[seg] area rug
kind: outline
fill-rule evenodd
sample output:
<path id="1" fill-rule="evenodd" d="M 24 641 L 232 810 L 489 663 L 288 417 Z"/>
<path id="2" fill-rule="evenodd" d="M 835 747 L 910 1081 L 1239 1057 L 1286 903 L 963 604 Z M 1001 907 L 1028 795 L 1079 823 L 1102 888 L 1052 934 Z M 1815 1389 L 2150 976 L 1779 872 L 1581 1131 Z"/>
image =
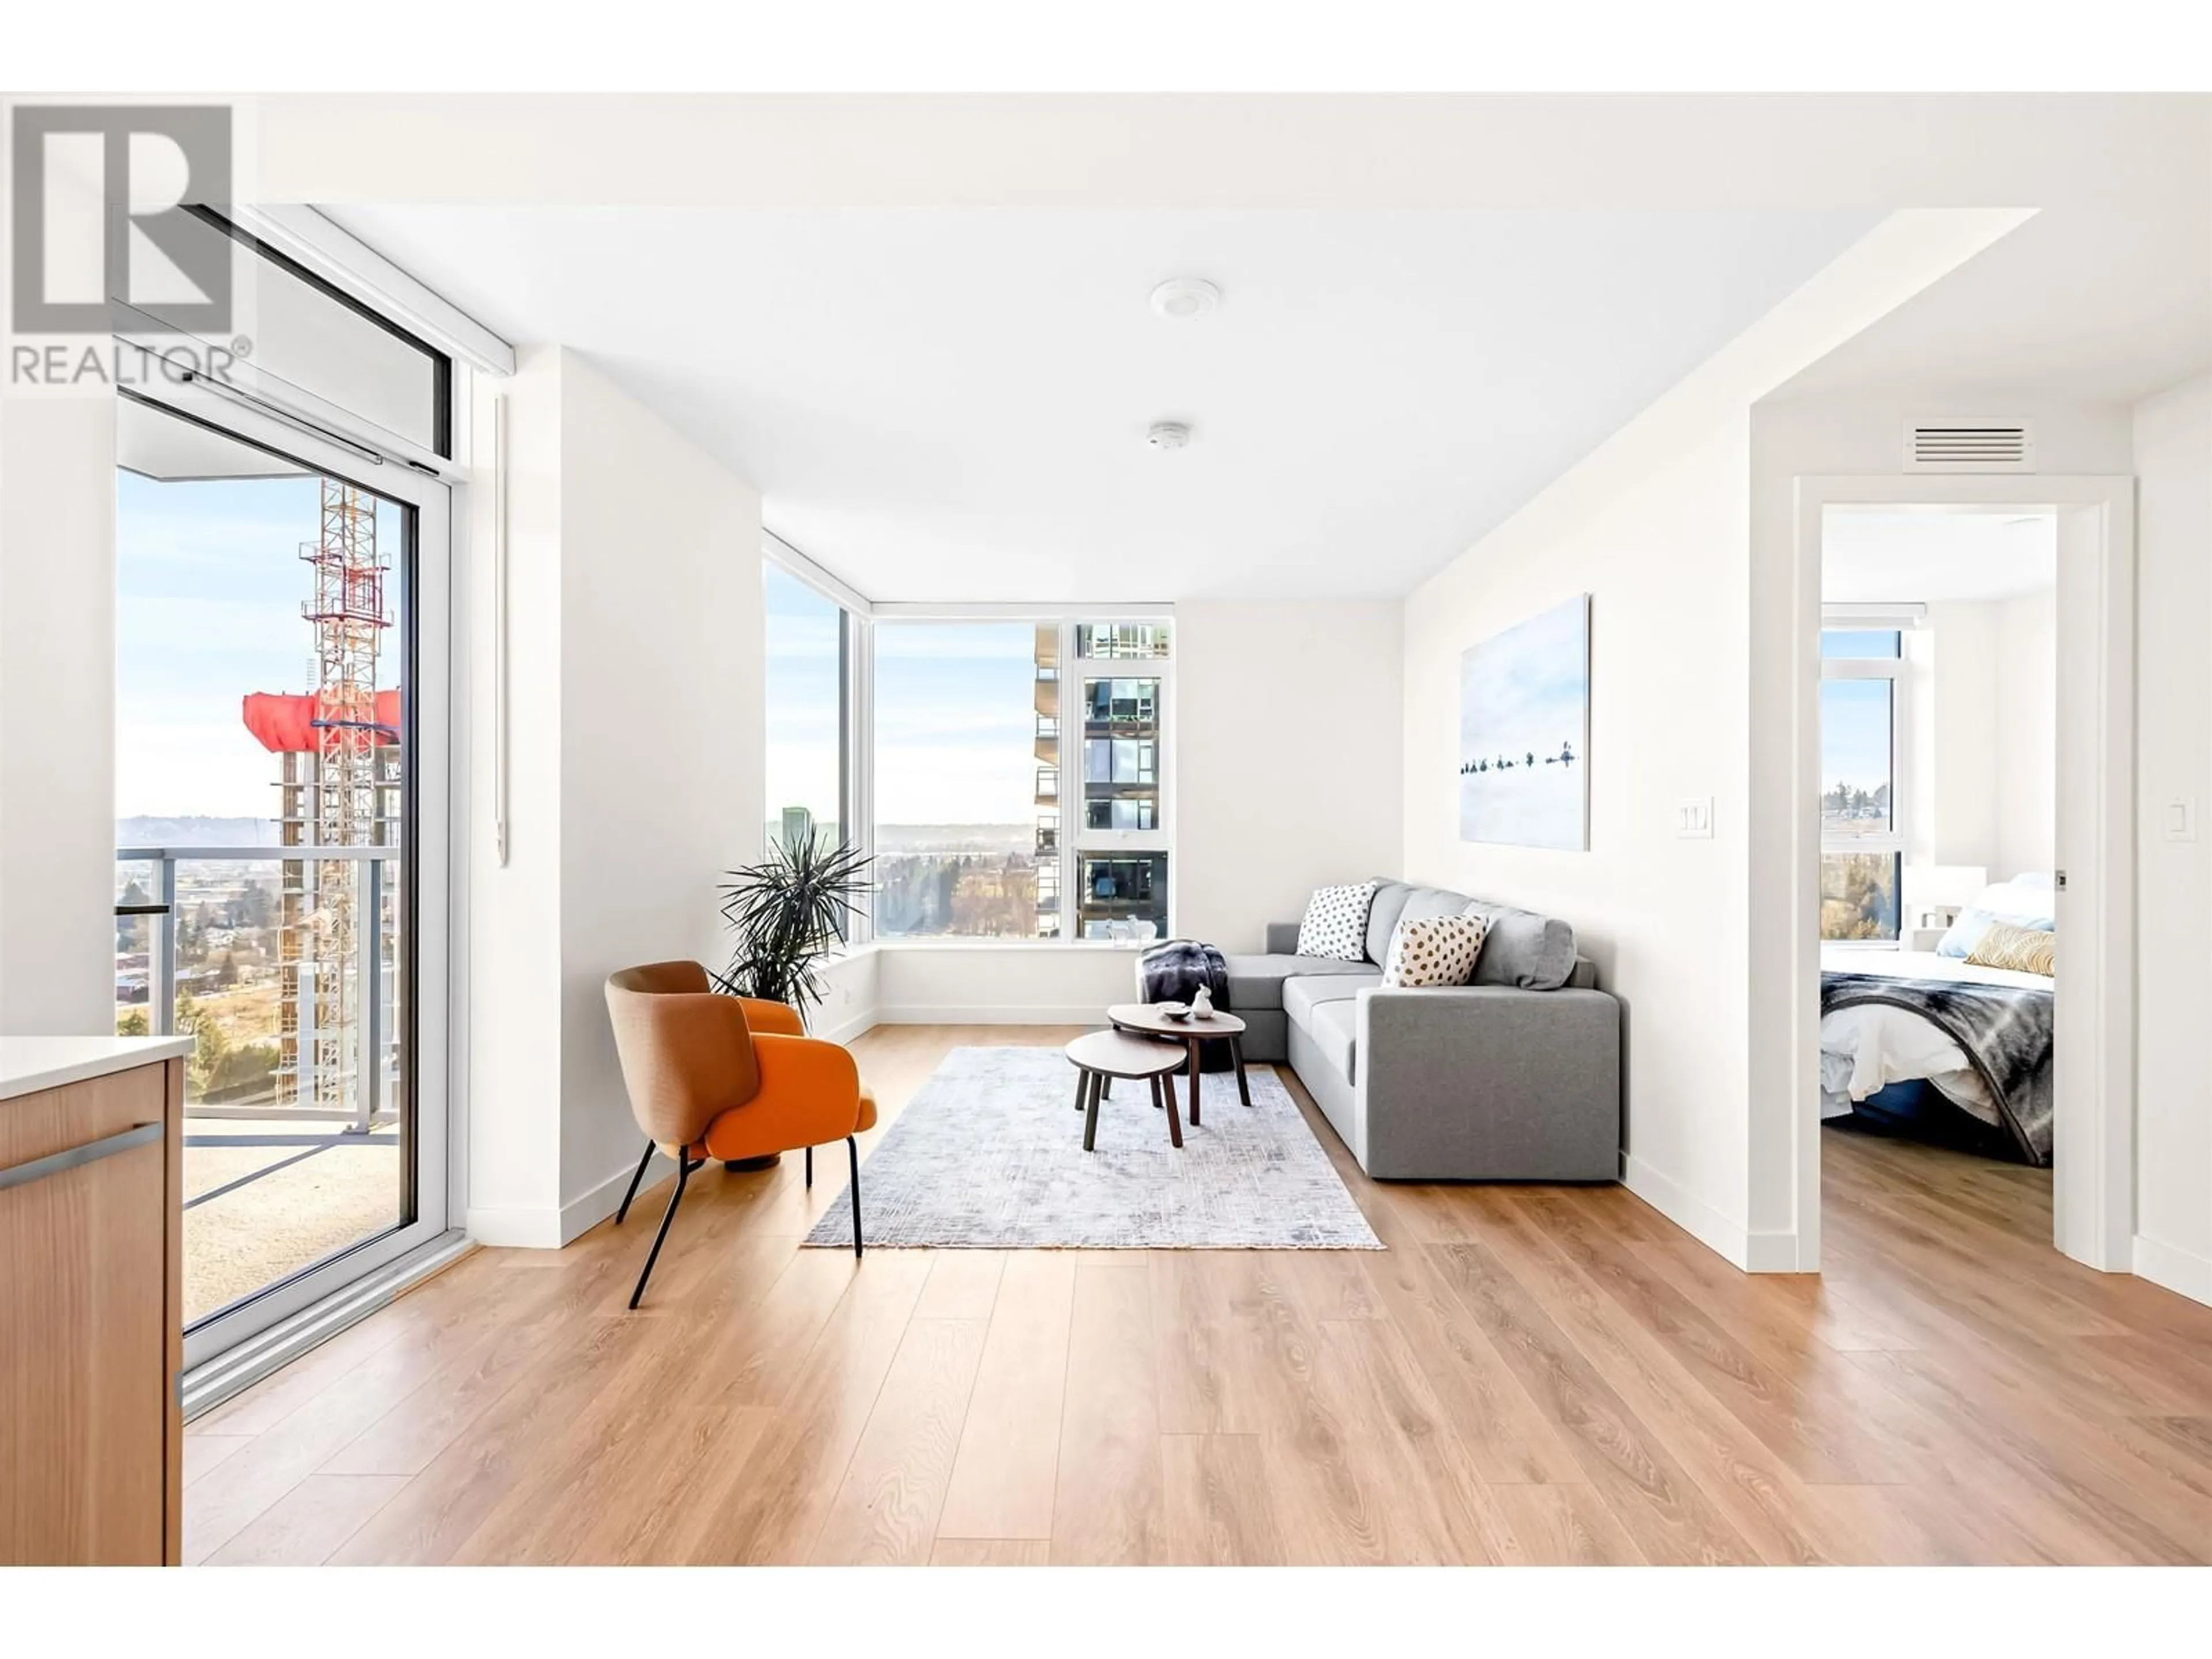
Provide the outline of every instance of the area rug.
<path id="1" fill-rule="evenodd" d="M 918 1091 L 861 1167 L 865 1240 L 870 1247 L 1377 1249 L 1382 1249 L 1281 1081 L 1268 1066 L 1249 1067 L 1252 1107 L 1239 1103 L 1233 1076 L 1208 1074 L 1201 1095 L 1203 1125 L 1184 1125 L 1184 1147 L 1174 1148 L 1145 1082 L 1121 1081 L 1100 1109 L 1096 1152 L 1085 1152 L 1073 1067 L 1055 1047 L 978 1047 L 954 1048 Z M 851 1246 L 850 1198 L 842 1193 L 804 1242 L 811 1247 Z M 1187 1116 L 1187 1079 L 1176 1079 L 1177 1102 Z"/>

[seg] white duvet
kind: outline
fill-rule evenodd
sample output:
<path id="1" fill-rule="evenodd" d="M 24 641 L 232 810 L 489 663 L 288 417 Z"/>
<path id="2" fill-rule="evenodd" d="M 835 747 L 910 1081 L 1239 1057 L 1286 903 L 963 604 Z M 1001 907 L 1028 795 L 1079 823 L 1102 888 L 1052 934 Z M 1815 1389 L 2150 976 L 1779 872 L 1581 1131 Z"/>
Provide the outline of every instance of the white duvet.
<path id="1" fill-rule="evenodd" d="M 1901 1007 L 1863 1004 L 1826 1013 L 1820 1023 L 1822 1117 L 1849 1115 L 1854 1102 L 1864 1100 L 1894 1082 L 1924 1079 L 1977 1118 L 1995 1126 L 2000 1119 L 1988 1091 L 1956 1042 L 1923 1018 Z M 2051 989 L 2054 981 L 2045 976 L 1983 967 L 1931 952 L 1893 951 L 1827 944 L 1822 947 L 1822 970 L 1907 979 L 1950 980 L 2043 989 Z"/>

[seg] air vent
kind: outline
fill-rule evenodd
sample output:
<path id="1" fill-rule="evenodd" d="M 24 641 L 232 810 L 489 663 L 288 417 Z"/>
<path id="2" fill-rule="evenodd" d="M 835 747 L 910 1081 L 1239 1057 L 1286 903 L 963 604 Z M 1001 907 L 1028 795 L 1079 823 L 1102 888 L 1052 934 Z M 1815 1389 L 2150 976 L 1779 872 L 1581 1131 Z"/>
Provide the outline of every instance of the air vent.
<path id="1" fill-rule="evenodd" d="M 1911 423 L 1906 428 L 1905 467 L 1907 471 L 1961 473 L 2033 471 L 2033 428 L 2024 422 L 1933 422 Z"/>

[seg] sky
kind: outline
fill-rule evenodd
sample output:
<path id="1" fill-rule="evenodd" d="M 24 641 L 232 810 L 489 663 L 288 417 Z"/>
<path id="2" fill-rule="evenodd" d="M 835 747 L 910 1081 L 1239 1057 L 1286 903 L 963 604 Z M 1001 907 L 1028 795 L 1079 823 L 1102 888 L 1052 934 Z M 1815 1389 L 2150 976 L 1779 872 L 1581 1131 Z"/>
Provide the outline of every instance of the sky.
<path id="1" fill-rule="evenodd" d="M 118 472 L 118 817 L 269 817 L 278 763 L 243 726 L 240 708 L 247 691 L 304 692 L 313 682 L 313 630 L 300 611 L 313 586 L 298 548 L 317 532 L 319 481 L 310 477 L 164 483 Z M 1034 811 L 1033 625 L 1027 623 L 884 623 L 877 628 L 878 821 L 886 823 L 1028 823 Z M 825 823 L 837 816 L 837 641 L 836 606 L 772 564 L 767 575 L 768 812 L 802 805 Z M 398 546 L 399 508 L 380 507 L 380 534 Z M 397 654 L 386 658 L 383 685 L 396 684 Z M 398 607 L 396 576 L 386 605 Z"/>
<path id="2" fill-rule="evenodd" d="M 1821 682 L 1821 788 L 1826 792 L 1843 781 L 1869 792 L 1891 780 L 1892 756 L 1891 682 L 1885 679 L 1829 680 Z M 1822 640 L 1822 655 L 1832 658 L 1863 657 L 1897 657 L 1897 634 L 1888 631 L 1825 630 Z"/>
<path id="3" fill-rule="evenodd" d="M 301 608 L 313 591 L 311 568 L 298 557 L 300 546 L 319 533 L 319 481 L 313 477 L 163 483 L 118 471 L 117 816 L 271 817 L 278 762 L 245 729 L 241 699 L 248 691 L 302 692 L 313 684 L 313 633 Z M 380 502 L 378 532 L 397 554 L 401 531 L 399 508 Z M 398 684 L 397 648 L 381 662 L 380 685 Z M 395 615 L 399 603 L 396 559 L 385 603 Z"/>
<path id="4" fill-rule="evenodd" d="M 1825 680 L 1820 688 L 1822 789 L 1832 790 L 1841 781 L 1869 792 L 1891 781 L 1892 720 L 1890 708 L 1892 682 L 1871 680 Z"/>
<path id="5" fill-rule="evenodd" d="M 1024 622 L 1000 623 L 878 623 L 875 640 L 877 819 L 880 823 L 1025 823 L 1035 817 L 1035 624 Z"/>
<path id="6" fill-rule="evenodd" d="M 876 819 L 884 824 L 1027 823 L 1034 816 L 1034 627 L 1032 623 L 882 623 L 876 624 Z M 772 821 L 788 805 L 805 805 L 819 822 L 835 819 L 836 810 L 837 651 L 836 606 L 772 563 L 767 574 L 768 810 Z"/>

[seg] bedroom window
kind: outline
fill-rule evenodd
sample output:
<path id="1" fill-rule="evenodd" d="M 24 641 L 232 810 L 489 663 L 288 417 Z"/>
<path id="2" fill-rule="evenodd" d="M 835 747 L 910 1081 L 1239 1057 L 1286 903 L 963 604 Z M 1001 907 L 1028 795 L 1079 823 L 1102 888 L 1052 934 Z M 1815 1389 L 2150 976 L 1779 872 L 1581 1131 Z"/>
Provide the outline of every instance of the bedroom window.
<path id="1" fill-rule="evenodd" d="M 1822 939 L 1894 945 L 1900 939 L 1900 880 L 1905 848 L 1901 750 L 1906 722 L 1902 636 L 1896 629 L 1830 628 L 1822 630 L 1820 706 L 1822 764 L 1820 917 Z"/>

